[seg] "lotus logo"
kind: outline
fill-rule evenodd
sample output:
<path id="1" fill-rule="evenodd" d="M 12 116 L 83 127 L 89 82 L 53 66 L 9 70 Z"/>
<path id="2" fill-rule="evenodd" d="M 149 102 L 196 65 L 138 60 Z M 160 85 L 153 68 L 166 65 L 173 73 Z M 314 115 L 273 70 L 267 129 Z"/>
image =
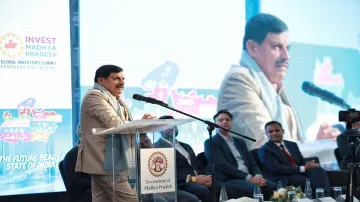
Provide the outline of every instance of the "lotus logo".
<path id="1" fill-rule="evenodd" d="M 0 53 L 4 56 L 11 59 L 11 58 L 15 58 L 21 55 L 24 49 L 24 44 L 20 37 L 13 33 L 8 33 L 1 36 L 0 37 Z"/>

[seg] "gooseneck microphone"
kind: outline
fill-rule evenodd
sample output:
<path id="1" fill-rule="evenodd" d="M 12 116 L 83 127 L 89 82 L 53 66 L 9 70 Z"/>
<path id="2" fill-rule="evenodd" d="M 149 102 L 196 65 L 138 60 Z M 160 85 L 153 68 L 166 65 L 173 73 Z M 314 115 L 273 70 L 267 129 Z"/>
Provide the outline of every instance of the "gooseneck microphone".
<path id="1" fill-rule="evenodd" d="M 317 97 L 328 103 L 333 104 L 345 109 L 350 109 L 351 107 L 351 106 L 347 104 L 344 100 L 338 97 L 333 93 L 324 89 L 319 88 L 319 87 L 312 83 L 307 81 L 304 81 L 302 85 L 302 90 L 309 95 Z"/>
<path id="2" fill-rule="evenodd" d="M 139 101 L 143 101 L 148 103 L 155 104 L 163 106 L 167 106 L 169 105 L 159 100 L 152 98 L 143 96 L 138 94 L 134 94 L 132 98 Z"/>

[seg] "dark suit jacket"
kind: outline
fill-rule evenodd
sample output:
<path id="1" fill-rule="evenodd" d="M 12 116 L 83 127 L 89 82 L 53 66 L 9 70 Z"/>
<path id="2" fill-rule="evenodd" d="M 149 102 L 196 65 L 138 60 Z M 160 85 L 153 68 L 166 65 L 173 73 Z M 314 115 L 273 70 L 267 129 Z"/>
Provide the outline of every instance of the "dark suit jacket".
<path id="1" fill-rule="evenodd" d="M 187 175 L 191 174 L 189 175 L 195 176 L 194 170 L 199 174 L 205 174 L 206 170 L 198 161 L 193 150 L 190 145 L 187 144 L 182 142 L 178 143 L 189 153 L 191 160 L 191 166 L 188 162 L 186 158 L 180 152 L 176 151 L 176 167 L 177 179 L 177 183 L 185 183 Z M 169 143 L 165 141 L 161 138 L 159 138 L 159 140 L 152 146 L 161 148 L 172 147 Z"/>
<path id="2" fill-rule="evenodd" d="M 269 141 L 262 146 L 258 151 L 258 155 L 260 160 L 264 167 L 264 175 L 270 180 L 277 180 L 286 181 L 288 177 L 294 174 L 300 174 L 300 166 L 304 166 L 306 162 L 301 153 L 296 143 L 284 140 L 284 144 L 290 154 L 293 158 L 297 165 L 298 166 L 292 166 L 281 149 L 273 142 Z"/>
<path id="3" fill-rule="evenodd" d="M 80 198 L 84 197 L 86 195 L 90 195 L 91 197 L 91 178 L 89 174 L 80 172 L 75 172 L 75 168 L 78 152 L 78 146 L 75 146 L 66 154 L 63 161 L 63 165 L 65 177 L 65 181 L 67 184 L 68 191 L 70 195 L 72 200 L 70 201 L 80 201 Z"/>
<path id="4" fill-rule="evenodd" d="M 246 173 L 240 170 L 238 170 L 238 166 L 237 162 L 228 145 L 222 137 L 217 133 L 213 138 L 212 143 L 213 141 L 213 155 L 215 171 L 215 175 L 216 181 L 222 181 L 236 179 L 245 179 L 247 176 L 249 174 L 253 176 L 257 174 L 261 174 L 261 173 L 256 164 L 251 154 L 248 150 L 246 144 L 243 140 L 238 138 L 234 138 L 234 143 L 236 147 L 243 159 L 248 169 L 249 173 Z M 205 155 L 208 161 L 210 160 L 210 144 L 209 139 L 205 141 Z"/>
<path id="5" fill-rule="evenodd" d="M 340 169 L 343 170 L 347 170 L 348 168 L 348 163 L 352 162 L 352 154 L 350 150 L 348 139 L 346 133 L 343 133 L 337 137 L 337 145 L 342 158 L 342 160 L 340 163 Z M 356 158 L 356 162 L 360 162 L 360 152 L 358 152 L 355 154 Z M 360 145 L 360 141 L 357 139 L 355 142 L 356 148 Z"/>

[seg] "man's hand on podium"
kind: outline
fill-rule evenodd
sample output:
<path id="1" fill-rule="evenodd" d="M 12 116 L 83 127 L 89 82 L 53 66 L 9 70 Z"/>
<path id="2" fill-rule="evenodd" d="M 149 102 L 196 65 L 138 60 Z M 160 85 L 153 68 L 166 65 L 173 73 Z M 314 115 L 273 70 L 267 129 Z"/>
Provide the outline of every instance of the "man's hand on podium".
<path id="1" fill-rule="evenodd" d="M 142 120 L 147 119 L 156 119 L 156 116 L 154 116 L 148 113 L 147 113 L 143 115 Z"/>

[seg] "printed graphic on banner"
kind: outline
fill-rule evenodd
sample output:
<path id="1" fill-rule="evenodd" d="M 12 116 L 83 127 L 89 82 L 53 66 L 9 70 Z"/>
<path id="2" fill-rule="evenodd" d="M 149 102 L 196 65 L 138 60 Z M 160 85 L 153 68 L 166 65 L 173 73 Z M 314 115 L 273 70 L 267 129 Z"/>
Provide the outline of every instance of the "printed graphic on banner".
<path id="1" fill-rule="evenodd" d="M 54 134 L 57 130 L 59 125 L 62 121 L 62 115 L 57 113 L 53 110 L 36 109 L 35 104 L 36 102 L 34 98 L 29 98 L 18 104 L 16 110 L 7 110 L 3 111 L 3 120 L 0 126 L 0 139 L 5 143 L 17 144 L 21 141 L 22 143 L 39 141 L 47 143 L 50 135 Z M 23 170 L 37 168 L 48 168 L 55 167 L 57 162 L 60 160 L 60 154 L 29 154 L 27 155 L 18 155 L 0 156 L 0 163 L 5 164 L 5 170 Z"/>
<path id="2" fill-rule="evenodd" d="M 25 36 L 14 33 L 5 33 L 0 36 L 0 69 L 11 69 L 44 70 L 56 70 L 57 45 L 56 47 L 57 38 L 50 36 Z"/>
<path id="3" fill-rule="evenodd" d="M 72 146 L 71 109 L 40 109 L 36 107 L 36 103 L 33 98 L 29 98 L 14 107 L 14 109 L 0 109 L 0 144 L 2 148 L 0 151 L 0 195 L 12 195 L 28 193 L 54 192 L 65 190 L 60 173 L 58 169 L 59 163 Z"/>
<path id="4" fill-rule="evenodd" d="M 175 178 L 174 155 L 174 148 L 154 148 L 148 149 L 140 149 L 141 169 L 140 175 L 141 181 L 141 194 L 173 192 L 175 191 L 175 184 L 176 180 Z"/>
<path id="5" fill-rule="evenodd" d="M 43 193 L 52 192 L 66 191 L 59 169 L 59 163 L 74 146 L 73 139 L 72 123 L 71 52 L 70 17 L 69 2 L 57 0 L 53 1 L 38 0 L 36 4 L 26 0 L 6 1 L 0 1 L 1 14 L 4 22 L 0 28 L 0 84 L 1 88 L 0 117 L 0 196 Z"/>
<path id="6" fill-rule="evenodd" d="M 61 154 L 33 154 L 29 155 L 22 155 L 4 156 L 0 156 L 0 163 L 3 163 L 5 166 L 5 170 L 8 171 L 23 170 L 39 168 L 39 169 L 46 168 L 54 168 L 58 165 L 56 163 L 60 161 Z"/>
<path id="7" fill-rule="evenodd" d="M 58 126 L 57 124 L 62 122 L 62 116 L 54 111 L 50 111 L 42 109 L 38 109 L 34 108 L 35 103 L 35 99 L 30 98 L 20 103 L 17 107 L 17 112 L 15 113 L 11 112 L 14 110 L 8 110 L 3 112 L 3 121 L 0 126 L 0 140 L 11 143 L 15 144 L 19 142 L 19 141 L 28 142 L 40 141 L 47 142 L 48 138 L 52 134 L 57 130 Z"/>

